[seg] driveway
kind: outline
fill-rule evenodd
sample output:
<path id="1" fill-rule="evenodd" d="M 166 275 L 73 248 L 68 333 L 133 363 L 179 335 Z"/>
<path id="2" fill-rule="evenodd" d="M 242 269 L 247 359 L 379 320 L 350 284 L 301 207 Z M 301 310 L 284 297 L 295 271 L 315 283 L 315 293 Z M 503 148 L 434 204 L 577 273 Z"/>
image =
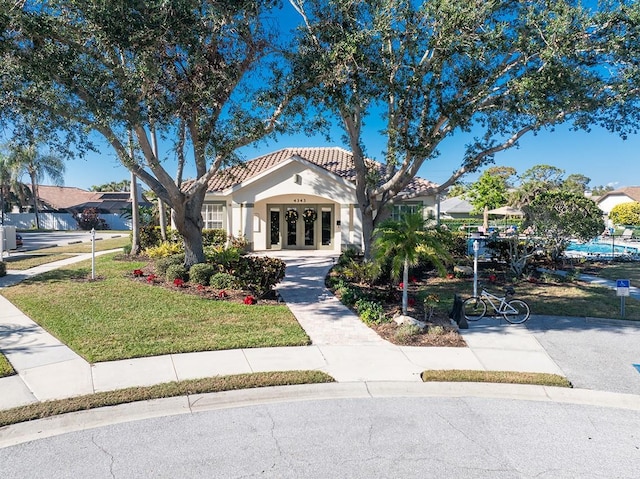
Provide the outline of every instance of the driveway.
<path id="1" fill-rule="evenodd" d="M 633 365 L 640 365 L 640 323 L 625 321 L 568 317 L 532 316 L 526 325 L 547 352 L 563 371 L 575 387 L 589 389 L 625 393 L 640 395 L 640 372 Z"/>

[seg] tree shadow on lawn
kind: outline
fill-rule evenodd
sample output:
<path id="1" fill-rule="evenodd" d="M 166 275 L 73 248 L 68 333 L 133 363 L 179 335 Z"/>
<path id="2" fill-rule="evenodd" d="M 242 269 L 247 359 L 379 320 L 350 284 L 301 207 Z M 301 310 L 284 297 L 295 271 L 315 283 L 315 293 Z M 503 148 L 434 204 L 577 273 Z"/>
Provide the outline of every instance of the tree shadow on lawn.
<path id="1" fill-rule="evenodd" d="M 90 268 L 78 268 L 76 269 L 57 269 L 46 272 L 24 280 L 22 283 L 27 284 L 51 283 L 56 282 L 71 281 L 86 280 L 90 279 L 91 272 Z"/>

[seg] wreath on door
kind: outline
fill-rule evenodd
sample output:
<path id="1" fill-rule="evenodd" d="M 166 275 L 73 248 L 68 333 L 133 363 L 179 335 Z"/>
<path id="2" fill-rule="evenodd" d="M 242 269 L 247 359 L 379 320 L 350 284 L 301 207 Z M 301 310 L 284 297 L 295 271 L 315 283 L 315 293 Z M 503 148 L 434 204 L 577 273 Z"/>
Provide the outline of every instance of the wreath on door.
<path id="1" fill-rule="evenodd" d="M 305 222 L 305 223 L 309 224 L 315 222 L 317 219 L 317 213 L 315 209 L 312 208 L 308 208 L 304 210 L 303 214 L 303 218 Z"/>
<path id="2" fill-rule="evenodd" d="M 289 223 L 295 223 L 298 219 L 298 214 L 297 210 L 293 209 L 291 209 L 286 211 L 285 216 L 285 220 Z"/>

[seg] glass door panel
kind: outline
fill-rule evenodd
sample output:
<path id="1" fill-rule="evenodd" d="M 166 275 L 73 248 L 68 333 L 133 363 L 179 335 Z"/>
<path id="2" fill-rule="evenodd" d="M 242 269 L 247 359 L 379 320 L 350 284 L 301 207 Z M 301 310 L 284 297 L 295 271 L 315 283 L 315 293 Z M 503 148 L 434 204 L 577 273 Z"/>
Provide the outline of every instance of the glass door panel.
<path id="1" fill-rule="evenodd" d="M 286 229 L 287 235 L 287 240 L 286 242 L 287 246 L 295 246 L 298 244 L 297 239 L 297 233 L 298 229 L 297 226 L 299 220 L 299 216 L 298 212 L 296 208 L 287 208 L 285 216 Z"/>
<path id="2" fill-rule="evenodd" d="M 276 209 L 270 209 L 270 242 L 271 246 L 279 246 L 281 243 L 280 235 L 281 237 L 280 228 L 280 208 Z"/>
<path id="3" fill-rule="evenodd" d="M 332 213 L 331 208 L 322 208 L 321 217 L 321 242 L 322 246 L 330 246 L 332 243 Z"/>
<path id="4" fill-rule="evenodd" d="M 315 246 L 315 226 L 317 219 L 317 212 L 315 208 L 307 208 L 303 211 L 304 233 L 304 246 Z"/>

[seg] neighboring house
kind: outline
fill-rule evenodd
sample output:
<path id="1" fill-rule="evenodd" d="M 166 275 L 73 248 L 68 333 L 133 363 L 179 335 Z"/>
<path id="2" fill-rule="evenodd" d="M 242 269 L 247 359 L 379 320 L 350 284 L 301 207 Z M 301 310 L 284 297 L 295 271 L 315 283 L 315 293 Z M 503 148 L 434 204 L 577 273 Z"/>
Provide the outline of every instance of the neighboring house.
<path id="1" fill-rule="evenodd" d="M 596 202 L 599 208 L 608 216 L 612 209 L 619 204 L 631 202 L 640 202 L 640 186 L 633 186 L 631 187 L 626 187 L 608 192 L 598 198 Z"/>
<path id="2" fill-rule="evenodd" d="M 38 190 L 39 202 L 41 211 L 62 212 L 77 214 L 88 208 L 96 208 L 100 214 L 121 214 L 128 209 L 130 209 L 131 201 L 129 192 L 93 192 L 74 187 L 69 187 L 49 186 L 39 185 Z M 140 195 L 139 200 L 139 206 L 152 206 L 149 202 Z"/>
<path id="3" fill-rule="evenodd" d="M 462 197 L 452 197 L 441 201 L 440 206 L 440 210 L 441 218 L 449 219 L 460 218 L 468 218 L 472 216 L 471 212 L 473 211 L 473 205 Z"/>
<path id="4" fill-rule="evenodd" d="M 348 246 L 362 247 L 361 213 L 357 203 L 355 187 L 355 176 L 352 153 L 337 147 L 317 148 L 286 148 L 257 158 L 219 172 L 209 183 L 202 212 L 205 228 L 221 228 L 231 235 L 245 238 L 252 250 L 283 249 L 298 249 L 339 251 Z M 416 177 L 400 195 L 401 200 L 392 213 L 396 218 L 402 212 L 422 211 L 425 217 L 433 217 L 435 213 L 435 196 L 423 193 L 435 184 Z M 382 168 L 381 164 L 371 161 L 371 169 Z"/>

